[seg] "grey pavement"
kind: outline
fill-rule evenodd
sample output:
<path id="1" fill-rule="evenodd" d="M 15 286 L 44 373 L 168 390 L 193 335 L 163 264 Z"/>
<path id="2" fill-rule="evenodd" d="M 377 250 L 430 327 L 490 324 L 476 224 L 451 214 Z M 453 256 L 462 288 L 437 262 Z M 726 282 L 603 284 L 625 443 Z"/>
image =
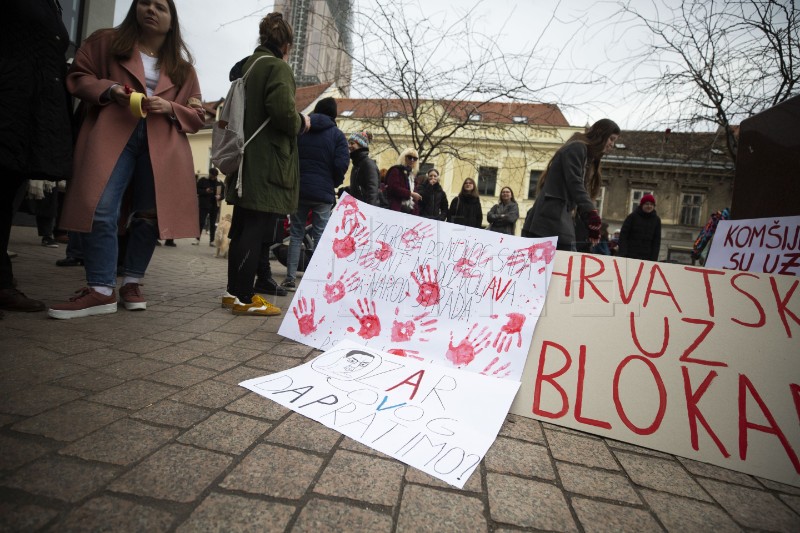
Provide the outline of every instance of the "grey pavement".
<path id="1" fill-rule="evenodd" d="M 497 440 L 463 490 L 457 490 L 238 386 L 238 382 L 295 366 L 320 353 L 277 334 L 281 318 L 235 317 L 220 307 L 219 297 L 225 285 L 226 260 L 216 258 L 205 237 L 200 247 L 179 239 L 177 248 L 157 248 L 143 289 L 148 299 L 148 310 L 65 321 L 48 319 L 45 313 L 6 313 L 0 333 L 0 531 L 368 531 L 373 532 L 438 531 L 800 531 L 800 489 L 513 415 L 508 417 Z M 10 248 L 20 255 L 12 261 L 21 291 L 50 303 L 62 300 L 82 286 L 83 269 L 55 267 L 65 250 L 42 248 L 34 228 L 14 227 Z M 273 261 L 274 276 L 280 281 L 286 269 Z M 289 297 L 274 302 L 286 311 Z"/>

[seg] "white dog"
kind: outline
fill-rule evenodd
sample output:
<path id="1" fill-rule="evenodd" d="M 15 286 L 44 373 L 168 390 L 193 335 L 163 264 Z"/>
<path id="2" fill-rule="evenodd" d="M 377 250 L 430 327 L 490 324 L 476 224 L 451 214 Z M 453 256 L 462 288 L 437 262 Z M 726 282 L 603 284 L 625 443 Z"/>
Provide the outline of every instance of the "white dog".
<path id="1" fill-rule="evenodd" d="M 229 244 L 230 240 L 228 237 L 231 225 L 231 215 L 227 214 L 221 218 L 217 225 L 215 234 L 216 258 L 221 255 L 226 259 L 228 256 Z"/>

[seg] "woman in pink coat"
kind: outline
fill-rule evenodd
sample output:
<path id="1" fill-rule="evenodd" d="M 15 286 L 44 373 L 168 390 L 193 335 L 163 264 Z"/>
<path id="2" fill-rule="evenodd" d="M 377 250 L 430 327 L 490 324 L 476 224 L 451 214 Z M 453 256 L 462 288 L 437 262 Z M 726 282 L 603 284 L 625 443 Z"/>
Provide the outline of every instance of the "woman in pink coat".
<path id="1" fill-rule="evenodd" d="M 186 133 L 196 133 L 204 124 L 199 85 L 190 55 L 181 37 L 174 0 L 134 0 L 123 22 L 117 28 L 97 31 L 79 49 L 67 78 L 67 88 L 89 107 L 75 146 L 74 170 L 62 213 L 61 227 L 81 234 L 87 283 L 68 303 L 50 306 L 50 317 L 64 319 L 116 312 L 117 223 L 126 228 L 129 238 L 124 263 L 125 275 L 119 293 L 121 303 L 129 310 L 141 310 L 147 307 L 140 286 L 158 240 L 198 236 L 198 208 L 195 190 L 194 167 Z M 141 108 L 144 118 L 135 116 L 131 103 L 132 93 L 145 93 Z"/>

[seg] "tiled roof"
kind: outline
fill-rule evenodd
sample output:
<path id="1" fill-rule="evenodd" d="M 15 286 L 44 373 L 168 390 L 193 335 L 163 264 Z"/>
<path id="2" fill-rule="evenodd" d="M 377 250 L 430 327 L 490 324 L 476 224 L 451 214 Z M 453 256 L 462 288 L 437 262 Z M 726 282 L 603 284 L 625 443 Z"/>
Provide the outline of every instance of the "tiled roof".
<path id="1" fill-rule="evenodd" d="M 617 141 L 615 149 L 604 159 L 608 162 L 629 159 L 646 159 L 696 161 L 716 163 L 725 165 L 732 164 L 727 150 L 724 132 L 672 132 L 634 131 L 624 130 Z"/>
<path id="2" fill-rule="evenodd" d="M 321 84 L 297 88 L 295 93 L 296 109 L 300 112 L 318 99 L 334 82 L 329 82 Z"/>

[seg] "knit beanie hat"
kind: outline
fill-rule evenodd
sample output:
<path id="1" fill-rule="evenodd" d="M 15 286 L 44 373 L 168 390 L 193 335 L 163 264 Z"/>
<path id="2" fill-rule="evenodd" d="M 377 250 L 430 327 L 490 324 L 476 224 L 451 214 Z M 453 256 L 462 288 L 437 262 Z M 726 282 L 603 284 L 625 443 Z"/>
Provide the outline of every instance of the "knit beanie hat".
<path id="1" fill-rule="evenodd" d="M 351 134 L 349 138 L 348 137 L 348 142 L 354 142 L 363 148 L 368 148 L 372 135 L 367 131 L 362 131 Z"/>
<path id="2" fill-rule="evenodd" d="M 644 195 L 643 195 L 640 201 L 640 206 L 644 205 L 646 203 L 652 203 L 654 206 L 656 203 L 654 196 L 651 194 L 646 194 Z"/>
<path id="3" fill-rule="evenodd" d="M 331 97 L 327 97 L 318 101 L 313 111 L 315 113 L 326 115 L 331 118 L 335 120 L 338 113 L 337 108 L 336 100 Z"/>

